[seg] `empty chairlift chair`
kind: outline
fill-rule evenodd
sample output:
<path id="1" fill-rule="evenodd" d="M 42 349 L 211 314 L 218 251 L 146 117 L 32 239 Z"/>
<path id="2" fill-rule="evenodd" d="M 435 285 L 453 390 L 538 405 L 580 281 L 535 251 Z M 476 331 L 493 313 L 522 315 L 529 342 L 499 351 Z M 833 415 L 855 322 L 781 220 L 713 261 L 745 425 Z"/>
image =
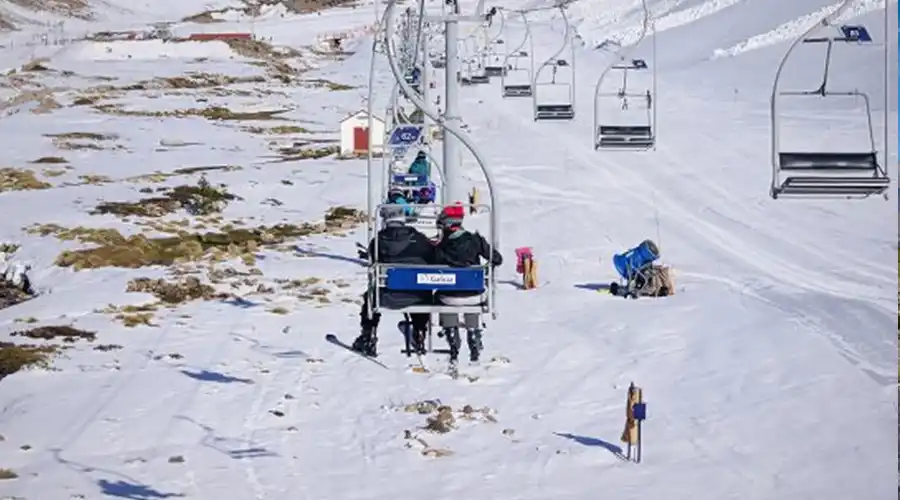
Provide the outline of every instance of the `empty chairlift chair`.
<path id="1" fill-rule="evenodd" d="M 594 149 L 652 149 L 655 145 L 655 102 L 653 89 L 655 88 L 655 71 L 651 72 L 651 87 L 641 91 L 630 91 L 628 85 L 628 72 L 648 72 L 648 63 L 642 59 L 634 59 L 629 63 L 617 64 L 612 66 L 607 73 L 603 75 L 598 83 L 595 95 L 595 126 Z M 612 72 L 621 74 L 621 87 L 615 92 L 600 92 L 602 83 Z M 621 111 L 622 119 L 610 120 L 611 116 L 604 116 L 599 106 L 601 102 L 611 102 L 615 100 Z"/>
<path id="2" fill-rule="evenodd" d="M 785 55 L 777 71 L 771 99 L 771 119 L 773 172 L 770 194 L 774 199 L 784 196 L 793 197 L 836 197 L 861 198 L 885 193 L 890 185 L 890 180 L 884 167 L 879 163 L 871 112 L 870 97 L 865 93 L 857 90 L 845 91 L 832 91 L 827 88 L 833 45 L 837 43 L 862 44 L 871 43 L 872 39 L 864 26 L 840 26 L 838 36 L 808 37 L 815 27 L 796 40 Z M 843 96 L 858 99 L 864 107 L 866 118 L 868 143 L 857 151 L 786 151 L 781 148 L 779 105 L 780 97 L 793 96 L 826 99 Z M 781 91 L 779 87 L 781 73 L 793 50 L 801 44 L 826 44 L 825 66 L 820 87 L 811 91 Z M 849 0 L 823 20 L 822 25 L 829 26 L 830 19 L 836 18 L 849 4 Z M 824 129 L 809 132 L 820 135 Z M 885 157 L 888 143 L 885 139 Z M 885 116 L 885 131 L 888 124 Z"/>
<path id="3" fill-rule="evenodd" d="M 551 64 L 543 65 L 551 68 L 553 76 L 550 83 L 534 83 L 534 120 L 570 120 L 575 117 L 574 100 L 574 70 L 572 74 L 573 79 L 569 82 L 559 84 L 556 80 L 558 68 L 570 66 L 566 60 L 560 59 Z M 541 74 L 539 69 L 536 79 Z"/>
<path id="4" fill-rule="evenodd" d="M 559 8 L 561 17 L 565 25 L 563 43 L 559 50 L 538 68 L 534 76 L 533 89 L 533 98 L 534 120 L 572 120 L 575 116 L 575 70 L 574 65 L 575 57 L 574 44 L 571 37 L 572 31 L 565 9 L 565 5 L 560 3 Z M 551 79 L 549 83 L 539 83 L 541 72 L 549 68 L 551 72 Z M 557 82 L 558 71 L 562 68 L 567 69 L 569 77 L 567 82 Z M 560 58 L 568 49 L 570 60 Z"/>
<path id="5" fill-rule="evenodd" d="M 496 50 L 492 50 L 488 55 L 486 65 L 484 69 L 486 75 L 490 77 L 505 77 L 509 69 L 503 64 L 503 59 Z M 501 45 L 504 43 L 502 39 L 494 40 L 494 45 Z"/>
<path id="6" fill-rule="evenodd" d="M 482 57 L 474 63 L 474 69 L 470 69 L 470 73 L 469 78 L 471 83 L 477 85 L 486 84 L 490 84 L 490 77 L 487 73 L 485 67 L 484 61 L 484 57 Z"/>
<path id="7" fill-rule="evenodd" d="M 470 83 L 475 84 L 486 84 L 490 83 L 490 77 L 482 71 L 474 73 L 470 76 Z"/>
<path id="8" fill-rule="evenodd" d="M 532 76 L 532 71 L 528 68 L 518 66 L 520 59 L 526 58 L 531 59 L 528 51 L 519 51 L 507 57 L 507 71 L 502 76 L 501 85 L 503 97 L 530 97 L 533 95 Z"/>
<path id="9" fill-rule="evenodd" d="M 533 93 L 534 69 L 533 46 L 529 24 L 525 12 L 520 12 L 525 29 L 525 35 L 521 43 L 513 49 L 507 48 L 506 56 L 502 64 L 505 70 L 501 80 L 502 97 L 531 97 Z M 530 51 L 525 49 L 530 43 L 532 46 Z"/>

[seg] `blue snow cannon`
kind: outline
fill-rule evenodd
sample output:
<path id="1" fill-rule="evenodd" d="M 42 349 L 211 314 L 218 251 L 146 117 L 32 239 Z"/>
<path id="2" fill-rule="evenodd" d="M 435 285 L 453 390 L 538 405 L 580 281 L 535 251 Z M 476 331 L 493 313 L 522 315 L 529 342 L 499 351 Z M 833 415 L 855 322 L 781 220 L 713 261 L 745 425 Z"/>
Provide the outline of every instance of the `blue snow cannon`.
<path id="1" fill-rule="evenodd" d="M 625 282 L 624 287 L 618 283 L 611 283 L 610 292 L 614 295 L 622 294 L 636 298 L 640 292 L 640 288 L 647 282 L 647 272 L 651 266 L 660 256 L 659 248 L 653 241 L 648 239 L 628 251 L 613 256 L 613 264 L 620 277 Z"/>

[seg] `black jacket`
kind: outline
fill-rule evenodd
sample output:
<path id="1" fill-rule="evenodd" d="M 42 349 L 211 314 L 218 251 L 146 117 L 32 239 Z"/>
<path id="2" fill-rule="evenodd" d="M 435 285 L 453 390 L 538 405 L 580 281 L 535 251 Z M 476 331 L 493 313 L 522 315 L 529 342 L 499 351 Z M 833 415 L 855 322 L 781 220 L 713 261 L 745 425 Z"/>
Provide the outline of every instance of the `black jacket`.
<path id="1" fill-rule="evenodd" d="M 379 263 L 394 264 L 429 265 L 435 262 L 435 247 L 427 236 L 414 228 L 406 226 L 387 226 L 379 231 L 377 235 L 378 243 L 378 254 L 375 256 L 375 243 L 374 239 L 369 243 L 368 250 L 369 259 Z"/>
<path id="2" fill-rule="evenodd" d="M 455 267 L 467 267 L 481 265 L 481 259 L 490 262 L 492 266 L 501 266 L 503 261 L 502 255 L 495 249 L 491 249 L 489 244 L 483 236 L 478 233 L 471 233 L 464 230 L 460 230 L 454 233 L 445 233 L 436 248 L 435 259 L 437 264 Z"/>

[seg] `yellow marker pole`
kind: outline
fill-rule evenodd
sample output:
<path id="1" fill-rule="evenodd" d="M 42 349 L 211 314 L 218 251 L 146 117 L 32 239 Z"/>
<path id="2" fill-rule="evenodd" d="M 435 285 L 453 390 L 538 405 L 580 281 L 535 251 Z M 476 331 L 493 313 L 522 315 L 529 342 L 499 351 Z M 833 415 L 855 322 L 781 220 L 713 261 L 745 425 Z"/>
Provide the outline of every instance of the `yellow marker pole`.
<path id="1" fill-rule="evenodd" d="M 533 258 L 524 258 L 523 275 L 523 288 L 527 290 L 537 288 L 537 265 Z"/>
<path id="2" fill-rule="evenodd" d="M 632 453 L 634 448 L 640 449 L 640 437 L 639 422 L 635 419 L 634 410 L 635 405 L 641 402 L 642 392 L 632 381 L 628 388 L 626 402 L 626 413 L 625 426 L 621 437 L 621 441 L 627 444 L 627 453 L 626 458 L 632 462 Z M 639 456 L 639 451 L 637 451 L 637 456 Z"/>

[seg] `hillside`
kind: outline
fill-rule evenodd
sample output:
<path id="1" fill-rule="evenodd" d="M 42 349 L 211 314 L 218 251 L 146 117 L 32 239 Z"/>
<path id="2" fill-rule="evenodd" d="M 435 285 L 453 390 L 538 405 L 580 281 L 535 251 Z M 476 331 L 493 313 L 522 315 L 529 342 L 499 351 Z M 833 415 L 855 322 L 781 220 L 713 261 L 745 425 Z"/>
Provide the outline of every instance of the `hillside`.
<path id="1" fill-rule="evenodd" d="M 63 10 L 55 3 L 0 2 L 0 16 L 17 29 L 0 35 L 0 134 L 4 139 L 0 177 L 0 272 L 28 269 L 34 297 L 7 283 L 0 290 L 0 498 L 353 499 L 463 498 L 557 500 L 594 498 L 692 500 L 751 499 L 884 500 L 896 498 L 897 356 L 894 262 L 898 213 L 894 199 L 774 201 L 768 195 L 770 169 L 768 103 L 775 66 L 790 41 L 830 3 L 824 0 L 647 0 L 657 19 L 656 58 L 647 38 L 632 53 L 657 65 L 658 149 L 645 152 L 595 152 L 591 145 L 594 84 L 614 56 L 607 48 L 634 43 L 640 30 L 641 0 L 578 0 L 567 9 L 581 42 L 562 56 L 575 63 L 575 120 L 535 123 L 530 99 L 501 99 L 498 82 L 462 88 L 462 116 L 496 178 L 503 266 L 499 267 L 498 320 L 487 323 L 483 361 L 448 377 L 446 354 L 429 354 L 426 371 L 413 369 L 394 326 L 400 315 L 386 313 L 379 330 L 381 367 L 324 341 L 326 333 L 350 342 L 359 331 L 359 303 L 368 279 L 355 247 L 366 239 L 366 161 L 339 155 L 339 120 L 367 105 L 373 6 L 369 3 L 316 10 L 320 4 L 270 5 L 229 2 L 104 0 Z M 616 277 L 611 257 L 651 237 L 675 272 L 675 295 L 627 300 L 597 292 Z M 835 83 L 870 92 L 876 139 L 897 122 L 897 103 L 883 101 L 878 50 L 835 51 Z M 815 145 L 851 147 L 860 130 L 851 105 L 836 109 L 790 108 L 791 139 Z M 649 406 L 642 464 L 622 461 L 623 399 L 631 382 L 641 386 Z M 560 15 L 543 10 L 528 15 L 537 65 L 563 43 Z M 539 265 L 539 288 L 521 291 L 513 250 L 532 246 Z M 865 24 L 881 44 L 884 2 L 860 0 L 846 21 Z M 377 56 L 374 101 L 379 114 L 387 107 L 393 81 L 383 56 Z M 822 59 L 805 56 L 790 67 L 791 84 L 817 83 Z M 184 41 L 194 33 L 251 32 L 255 40 Z M 526 26 L 510 15 L 501 34 L 507 45 L 522 40 Z M 466 157 L 465 186 L 487 190 L 480 170 Z M 48 23 L 65 22 L 61 43 L 39 43 Z M 486 231 L 488 217 L 474 214 L 465 224 Z M 511 1 L 507 10 L 546 6 L 538 1 Z M 149 25 L 171 21 L 166 41 Z M 885 161 L 896 179 L 896 150 Z"/>

